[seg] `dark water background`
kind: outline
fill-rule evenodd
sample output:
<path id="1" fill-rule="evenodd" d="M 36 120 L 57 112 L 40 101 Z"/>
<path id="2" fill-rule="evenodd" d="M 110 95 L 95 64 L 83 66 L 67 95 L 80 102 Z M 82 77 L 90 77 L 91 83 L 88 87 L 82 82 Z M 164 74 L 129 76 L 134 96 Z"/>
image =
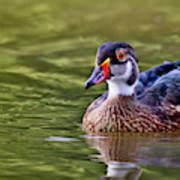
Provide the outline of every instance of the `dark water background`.
<path id="1" fill-rule="evenodd" d="M 180 58 L 180 0 L 174 0 L 128 0 L 124 1 L 116 0 L 93 0 L 89 1 L 77 0 L 50 0 L 0 0 L 0 118 L 0 179 L 59 179 L 99 179 L 106 174 L 106 163 L 110 160 L 133 162 L 139 164 L 142 170 L 141 179 L 155 179 L 172 180 L 180 179 L 180 155 L 179 151 L 180 147 L 179 135 L 159 135 L 146 137 L 131 135 L 123 135 L 107 139 L 99 138 L 84 138 L 81 128 L 81 118 L 86 107 L 97 95 L 103 92 L 104 86 L 100 85 L 88 91 L 84 90 L 83 85 L 93 67 L 97 46 L 106 41 L 126 41 L 130 43 L 136 48 L 140 61 L 140 69 L 144 70 L 160 63 L 165 59 L 172 60 Z"/>

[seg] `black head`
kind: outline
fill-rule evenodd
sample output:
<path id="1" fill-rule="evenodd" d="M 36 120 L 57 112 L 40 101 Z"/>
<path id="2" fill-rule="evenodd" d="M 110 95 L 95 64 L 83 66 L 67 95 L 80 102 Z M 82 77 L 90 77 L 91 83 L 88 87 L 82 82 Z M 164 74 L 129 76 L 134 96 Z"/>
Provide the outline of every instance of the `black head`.
<path id="1" fill-rule="evenodd" d="M 108 42 L 104 43 L 98 48 L 96 57 L 96 61 L 97 65 L 101 65 L 107 58 L 110 58 L 113 64 L 114 61 L 114 63 L 118 63 L 121 61 L 118 61 L 117 52 L 120 48 L 121 49 L 125 50 L 126 54 L 128 54 L 134 58 L 137 63 L 138 63 L 138 61 L 136 53 L 133 47 L 127 43 L 123 42 Z"/>
<path id="2" fill-rule="evenodd" d="M 129 43 L 121 42 L 108 42 L 103 44 L 98 48 L 98 49 L 96 57 L 96 65 L 93 72 L 91 76 L 86 83 L 86 88 L 104 81 L 105 80 L 110 80 L 119 78 L 120 79 L 124 79 L 129 84 L 133 84 L 137 78 L 137 63 L 138 61 L 136 53 L 133 47 L 128 44 Z"/>

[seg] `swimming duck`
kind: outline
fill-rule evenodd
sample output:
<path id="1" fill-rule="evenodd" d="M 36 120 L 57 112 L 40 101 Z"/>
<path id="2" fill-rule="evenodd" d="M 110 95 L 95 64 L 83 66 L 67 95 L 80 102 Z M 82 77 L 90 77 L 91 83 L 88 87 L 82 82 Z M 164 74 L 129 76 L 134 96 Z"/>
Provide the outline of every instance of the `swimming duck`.
<path id="1" fill-rule="evenodd" d="M 172 62 L 166 62 L 159 66 L 153 68 L 139 74 L 138 65 L 138 60 L 135 49 L 127 43 L 123 42 L 109 42 L 101 45 L 98 49 L 96 57 L 96 65 L 90 77 L 85 84 L 86 89 L 92 86 L 100 83 L 106 81 L 108 86 L 108 90 L 94 101 L 91 104 L 87 109 L 83 118 L 83 130 L 88 133 L 99 133 L 122 132 L 151 132 L 174 131 L 180 129 L 180 61 Z"/>

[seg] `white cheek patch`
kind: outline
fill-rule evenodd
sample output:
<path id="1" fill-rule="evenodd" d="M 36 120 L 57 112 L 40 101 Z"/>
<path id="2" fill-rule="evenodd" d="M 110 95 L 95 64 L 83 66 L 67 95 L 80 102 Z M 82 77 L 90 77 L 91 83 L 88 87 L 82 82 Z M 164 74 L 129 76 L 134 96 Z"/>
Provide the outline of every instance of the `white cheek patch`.
<path id="1" fill-rule="evenodd" d="M 131 75 L 132 71 L 132 64 L 129 60 L 124 66 L 119 65 L 115 65 L 116 67 L 116 71 L 119 71 L 119 73 L 117 73 L 117 75 L 111 78 L 112 81 L 121 80 L 126 80 L 127 81 Z M 123 70 L 120 69 L 123 68 Z"/>
<path id="2" fill-rule="evenodd" d="M 134 84 L 130 85 L 127 84 L 127 81 L 130 77 L 132 73 L 132 64 L 129 60 L 126 65 L 125 72 L 121 75 L 115 76 L 113 77 L 109 80 L 107 80 L 109 91 L 108 97 L 112 97 L 120 95 L 130 96 L 131 95 L 134 93 L 134 89 L 137 83 L 137 79 Z"/>
<path id="3" fill-rule="evenodd" d="M 124 74 L 126 70 L 126 65 L 128 64 L 124 64 L 120 65 L 112 65 L 110 68 L 111 73 L 115 76 L 116 76 Z"/>

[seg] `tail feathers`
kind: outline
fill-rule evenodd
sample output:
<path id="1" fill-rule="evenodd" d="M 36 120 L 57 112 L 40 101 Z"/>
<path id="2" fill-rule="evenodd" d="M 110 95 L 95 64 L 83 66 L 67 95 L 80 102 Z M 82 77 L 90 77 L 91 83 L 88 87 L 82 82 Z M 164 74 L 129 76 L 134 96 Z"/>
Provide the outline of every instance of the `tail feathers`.
<path id="1" fill-rule="evenodd" d="M 163 120 L 168 120 L 173 121 L 179 124 L 180 126 L 180 105 L 178 105 L 176 106 L 171 104 L 169 105 L 166 104 L 160 108 L 162 113 L 164 117 L 165 118 L 160 118 Z M 159 116 L 161 113 L 158 113 Z"/>

